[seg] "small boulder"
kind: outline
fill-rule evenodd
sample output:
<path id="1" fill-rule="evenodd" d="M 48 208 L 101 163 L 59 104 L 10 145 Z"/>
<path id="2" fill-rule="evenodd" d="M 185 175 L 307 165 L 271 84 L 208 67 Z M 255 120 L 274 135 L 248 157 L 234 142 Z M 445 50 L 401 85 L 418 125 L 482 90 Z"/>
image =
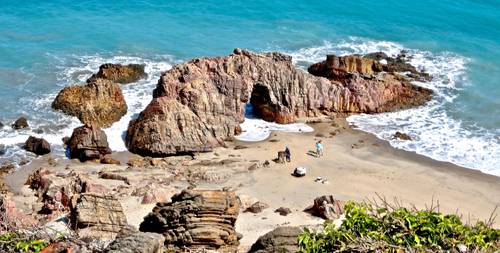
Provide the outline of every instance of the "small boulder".
<path id="1" fill-rule="evenodd" d="M 259 213 L 263 211 L 263 210 L 268 208 L 270 206 L 267 204 L 259 201 L 253 204 L 244 211 L 244 212 Z"/>
<path id="2" fill-rule="evenodd" d="M 1 121 L 0 124 L 0 129 L 3 128 L 4 125 Z"/>
<path id="3" fill-rule="evenodd" d="M 406 141 L 411 140 L 412 140 L 411 136 L 408 135 L 408 134 L 397 131 L 394 135 L 394 138 Z"/>
<path id="4" fill-rule="evenodd" d="M 144 69 L 146 65 L 138 64 L 130 64 L 126 65 L 118 64 L 112 64 L 108 63 L 100 66 L 98 73 L 94 74 L 90 79 L 99 78 L 106 79 L 115 82 L 123 84 L 131 83 L 147 77 Z"/>
<path id="5" fill-rule="evenodd" d="M 111 153 L 111 149 L 110 149 L 107 141 L 107 137 L 104 131 L 97 126 L 88 124 L 74 129 L 71 137 L 67 144 L 70 151 L 71 158 L 77 158 L 81 161 L 94 160 L 100 160 L 106 155 Z"/>
<path id="6" fill-rule="evenodd" d="M 281 207 L 277 209 L 276 208 L 275 213 L 279 213 L 282 216 L 286 216 L 292 212 L 290 208 L 282 207 Z"/>
<path id="7" fill-rule="evenodd" d="M 17 130 L 18 129 L 23 129 L 28 127 L 29 126 L 28 123 L 27 119 L 25 117 L 21 117 L 19 118 L 12 124 L 12 128 Z"/>
<path id="8" fill-rule="evenodd" d="M 287 253 L 298 252 L 298 242 L 297 238 L 303 231 L 302 227 L 284 226 L 283 227 L 279 227 L 273 230 L 258 238 L 258 239 L 252 246 L 249 253 L 271 253 L 278 252 Z"/>
<path id="9" fill-rule="evenodd" d="M 314 199 L 314 203 L 312 207 L 308 208 L 306 211 L 310 212 L 312 215 L 323 218 L 323 219 L 334 220 L 338 218 L 343 214 L 344 210 L 344 202 L 336 199 L 331 195 L 324 195 Z"/>
<path id="10" fill-rule="evenodd" d="M 120 161 L 117 160 L 107 155 L 105 155 L 102 159 L 101 157 L 100 163 L 103 164 L 110 164 L 119 165 L 121 164 Z"/>
<path id="11" fill-rule="evenodd" d="M 33 136 L 30 136 L 26 141 L 24 147 L 25 150 L 32 152 L 38 155 L 43 155 L 47 154 L 51 152 L 51 148 L 50 145 L 45 139 L 41 138 L 37 138 Z"/>
<path id="12" fill-rule="evenodd" d="M 6 148 L 4 144 L 0 144 L 0 156 L 4 155 L 6 152 Z"/>
<path id="13" fill-rule="evenodd" d="M 116 239 L 108 245 L 108 247 L 103 251 L 106 253 L 162 253 L 162 250 L 165 239 L 162 235 L 157 233 L 141 232 L 134 232 L 129 234 L 123 235 L 118 235 Z"/>

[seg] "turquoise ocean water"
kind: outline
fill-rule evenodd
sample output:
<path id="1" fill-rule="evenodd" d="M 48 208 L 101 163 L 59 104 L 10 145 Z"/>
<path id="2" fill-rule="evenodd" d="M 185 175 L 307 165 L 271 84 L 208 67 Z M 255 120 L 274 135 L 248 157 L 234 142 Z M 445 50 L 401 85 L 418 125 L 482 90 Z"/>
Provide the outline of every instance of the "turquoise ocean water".
<path id="1" fill-rule="evenodd" d="M 389 140 L 393 146 L 500 176 L 500 4 L 497 0 L 387 1 L 192 1 L 0 1 L 0 121 L 7 125 L 0 132 L 0 143 L 6 147 L 6 153 L 0 159 L 19 160 L 28 155 L 20 149 L 20 144 L 31 134 L 47 138 L 58 152 L 62 152 L 61 137 L 69 134 L 79 121 L 50 110 L 50 104 L 61 87 L 83 81 L 104 62 L 131 63 L 145 63 L 149 79 L 123 87 L 130 111 L 122 120 L 107 130 L 113 150 L 123 150 L 122 133 L 130 119 L 144 108 L 151 99 L 151 93 L 161 72 L 178 62 L 200 56 L 227 55 L 236 47 L 260 51 L 278 50 L 291 54 L 298 66 L 303 68 L 331 53 L 344 54 L 383 51 L 394 55 L 405 49 L 413 56 L 412 63 L 434 75 L 434 81 L 423 85 L 436 90 L 436 97 L 427 106 L 406 111 L 379 115 L 352 116 L 348 120 L 363 130 L 375 133 L 378 137 Z M 14 131 L 8 126 L 13 120 L 22 115 L 29 117 L 31 129 Z M 389 138 L 396 130 L 409 133 L 416 140 L 409 142 L 402 142 Z"/>

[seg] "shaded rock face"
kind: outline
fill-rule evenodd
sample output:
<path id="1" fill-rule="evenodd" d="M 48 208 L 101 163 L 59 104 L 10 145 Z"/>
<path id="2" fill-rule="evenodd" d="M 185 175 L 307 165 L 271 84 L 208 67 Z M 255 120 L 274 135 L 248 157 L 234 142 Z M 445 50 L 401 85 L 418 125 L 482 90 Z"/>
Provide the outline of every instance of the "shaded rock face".
<path id="1" fill-rule="evenodd" d="M 16 129 L 21 129 L 28 128 L 28 122 L 26 118 L 25 117 L 21 117 L 19 118 L 12 124 L 12 128 L 18 130 Z"/>
<path id="2" fill-rule="evenodd" d="M 100 127 L 108 127 L 113 123 L 119 120 L 127 111 L 127 106 L 125 101 L 119 84 L 113 82 L 108 80 L 96 78 L 88 80 L 86 85 L 69 86 L 60 91 L 52 104 L 53 109 L 60 110 L 69 115 L 76 116 L 83 124 L 95 124 Z"/>
<path id="3" fill-rule="evenodd" d="M 44 139 L 42 138 L 38 138 L 31 136 L 26 140 L 24 147 L 26 150 L 34 153 L 38 155 L 43 155 L 47 154 L 51 152 L 51 148 L 49 143 Z"/>
<path id="4" fill-rule="evenodd" d="M 281 252 L 283 253 L 288 252 L 292 253 L 294 252 L 298 252 L 298 243 L 297 239 L 299 235 L 303 232 L 303 229 L 299 227 L 287 226 L 279 227 L 273 230 L 258 238 L 258 239 L 252 246 L 249 253 L 268 253 Z"/>
<path id="5" fill-rule="evenodd" d="M 71 158 L 77 158 L 82 161 L 101 159 L 107 154 L 111 153 L 107 140 L 105 132 L 95 125 L 87 125 L 82 126 L 74 129 L 72 135 L 69 140 L 67 144 L 70 151 Z"/>
<path id="6" fill-rule="evenodd" d="M 129 150 L 138 154 L 150 156 L 165 156 L 185 153 L 210 151 L 215 147 L 224 145 L 224 140 L 231 139 L 240 129 L 239 124 L 244 121 L 245 105 L 249 103 L 253 104 L 254 113 L 267 120 L 279 123 L 290 123 L 301 117 L 310 117 L 342 113 L 370 113 L 394 110 L 424 103 L 430 98 L 430 91 L 412 85 L 401 77 L 385 73 L 372 74 L 379 65 L 370 59 L 352 60 L 347 70 L 360 71 L 366 74 L 345 72 L 342 81 L 315 76 L 298 69 L 292 64 L 291 57 L 278 53 L 255 54 L 244 50 L 235 50 L 234 54 L 225 57 L 201 58 L 177 65 L 162 75 L 153 94 L 153 99 L 137 119 L 130 122 L 127 133 L 126 143 Z M 371 68 L 364 65 L 368 62 L 372 63 Z"/>
<path id="7" fill-rule="evenodd" d="M 179 194 L 172 196 L 172 203 L 158 203 L 151 213 L 146 216 L 140 226 L 139 230 L 145 232 L 151 232 L 164 234 L 166 247 L 177 252 L 186 249 L 193 251 L 204 250 L 216 250 L 220 252 L 237 252 L 237 248 L 239 244 L 237 234 L 234 227 L 239 211 L 239 206 L 238 201 L 234 192 L 224 191 L 200 190 L 185 190 Z"/>
<path id="8" fill-rule="evenodd" d="M 100 238 L 101 240 L 110 239 L 114 239 L 119 232 L 127 226 L 127 221 L 120 203 L 115 197 L 109 196 L 105 196 L 89 193 L 81 194 L 76 203 L 76 205 L 71 207 L 71 224 L 73 225 L 73 229 L 77 230 L 80 237 L 87 237 Z"/>
<path id="9" fill-rule="evenodd" d="M 143 78 L 148 77 L 144 70 L 145 65 L 137 64 L 130 64 L 126 65 L 118 64 L 113 64 L 107 63 L 109 64 L 104 64 L 99 67 L 99 72 L 95 74 L 89 79 L 95 79 L 100 78 L 109 80 L 113 82 L 124 84 L 135 82 Z"/>
<path id="10" fill-rule="evenodd" d="M 126 235 L 120 235 L 111 243 L 108 246 L 103 252 L 108 253 L 162 253 L 162 250 L 165 238 L 161 234 L 153 233 L 136 232 Z"/>
<path id="11" fill-rule="evenodd" d="M 0 124 L 0 129 L 3 128 L 4 125 L 1 121 Z"/>

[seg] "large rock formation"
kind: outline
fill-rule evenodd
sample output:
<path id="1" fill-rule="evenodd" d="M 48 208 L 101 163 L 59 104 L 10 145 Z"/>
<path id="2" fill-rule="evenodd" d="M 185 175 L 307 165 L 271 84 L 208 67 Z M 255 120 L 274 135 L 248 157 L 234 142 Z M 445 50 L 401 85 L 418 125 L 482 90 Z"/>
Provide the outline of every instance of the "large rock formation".
<path id="1" fill-rule="evenodd" d="M 148 77 L 144 70 L 145 65 L 137 64 L 130 64 L 126 65 L 118 64 L 112 64 L 108 63 L 100 66 L 98 73 L 94 74 L 90 79 L 100 78 L 123 84 L 135 82 L 143 78 Z"/>
<path id="2" fill-rule="evenodd" d="M 52 104 L 52 108 L 63 111 L 66 114 L 78 117 L 81 122 L 85 124 L 95 124 L 100 127 L 107 127 L 121 118 L 127 111 L 127 106 L 125 101 L 119 84 L 113 82 L 105 79 L 96 78 L 92 78 L 88 80 L 86 85 L 81 85 L 69 86 L 60 91 Z"/>
<path id="3" fill-rule="evenodd" d="M 298 252 L 298 237 L 303 231 L 302 227 L 285 226 L 281 227 L 278 227 L 275 229 L 258 238 L 258 240 L 254 243 L 248 253 L 272 253 L 276 252 L 285 253 L 290 252 L 288 253 Z"/>
<path id="4" fill-rule="evenodd" d="M 182 153 L 210 151 L 215 147 L 223 145 L 224 140 L 231 138 L 242 129 L 238 126 L 244 119 L 246 104 L 251 103 L 256 114 L 266 120 L 281 123 L 294 122 L 297 118 L 342 113 L 371 113 L 389 111 L 422 104 L 430 98 L 430 90 L 411 85 L 404 77 L 379 71 L 379 64 L 370 59 L 346 58 L 346 67 L 339 72 L 340 76 L 327 75 L 329 79 L 312 75 L 296 68 L 292 63 L 290 56 L 277 53 L 258 54 L 236 49 L 233 54 L 225 57 L 201 58 L 177 65 L 162 75 L 153 94 L 153 99 L 137 119 L 130 122 L 127 134 L 126 144 L 130 151 L 143 155 L 156 156 L 164 156 Z M 320 66 L 328 66 L 329 60 Z"/>
<path id="5" fill-rule="evenodd" d="M 93 160 L 98 160 L 102 159 L 105 155 L 111 153 L 111 149 L 110 149 L 107 141 L 107 137 L 104 131 L 97 126 L 88 124 L 74 129 L 72 135 L 69 140 L 67 144 L 70 151 L 71 158 L 77 158 L 82 161 Z"/>
<path id="6" fill-rule="evenodd" d="M 47 154 L 51 152 L 51 148 L 50 145 L 45 139 L 41 138 L 37 138 L 33 136 L 30 136 L 26 141 L 24 147 L 26 150 L 34 153 L 38 155 L 43 155 Z"/>
<path id="7" fill-rule="evenodd" d="M 87 193 L 81 195 L 76 202 L 76 205 L 71 207 L 71 223 L 74 229 L 76 229 L 80 237 L 85 238 L 85 237 L 98 238 L 102 240 L 110 239 L 114 239 L 119 232 L 127 226 L 127 221 L 120 203 L 115 197 Z"/>
<path id="8" fill-rule="evenodd" d="M 237 248 L 239 244 L 237 235 L 234 227 L 239 211 L 239 204 L 234 192 L 226 191 L 196 190 L 185 190 L 179 194 L 172 196 L 172 203 L 158 203 L 151 213 L 145 217 L 143 222 L 140 226 L 140 231 L 149 232 L 160 233 L 165 236 L 165 246 L 177 252 L 183 249 L 188 249 L 192 251 L 204 250 L 216 250 L 219 252 L 237 252 Z"/>

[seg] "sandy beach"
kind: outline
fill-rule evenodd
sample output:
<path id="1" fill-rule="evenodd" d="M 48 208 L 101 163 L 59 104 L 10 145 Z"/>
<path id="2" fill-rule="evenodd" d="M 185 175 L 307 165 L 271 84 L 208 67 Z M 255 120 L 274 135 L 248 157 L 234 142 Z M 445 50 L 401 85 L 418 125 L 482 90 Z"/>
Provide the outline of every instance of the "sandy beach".
<path id="1" fill-rule="evenodd" d="M 151 211 L 155 203 L 141 204 L 142 197 L 134 192 L 154 185 L 165 199 L 189 186 L 201 189 L 218 189 L 229 187 L 236 191 L 247 205 L 257 201 L 267 203 L 270 207 L 257 214 L 240 212 L 235 229 L 242 234 L 240 252 L 247 250 L 258 237 L 280 225 L 302 225 L 321 224 L 323 220 L 303 212 L 318 196 L 330 194 L 341 200 L 363 201 L 376 199 L 380 196 L 392 202 L 398 201 L 406 205 L 421 208 L 439 204 L 439 210 L 445 213 L 459 213 L 465 222 L 489 219 L 496 206 L 500 205 L 500 178 L 443 162 L 435 161 L 417 154 L 392 148 L 387 142 L 378 139 L 372 135 L 353 129 L 341 118 L 334 122 L 309 124 L 316 130 L 310 133 L 294 133 L 274 132 L 267 140 L 259 142 L 247 142 L 237 141 L 229 142 L 227 147 L 217 149 L 212 152 L 196 154 L 194 158 L 188 157 L 176 157 L 148 159 L 152 166 L 143 169 L 125 165 L 104 165 L 59 159 L 56 165 L 48 165 L 48 157 L 43 157 L 11 174 L 4 179 L 14 193 L 17 206 L 29 213 L 36 209 L 36 199 L 24 183 L 31 172 L 41 166 L 55 173 L 74 171 L 85 174 L 97 184 L 102 184 L 118 195 L 130 224 L 138 227 L 144 216 Z M 117 172 L 130 178 L 130 187 L 121 181 L 97 178 L 99 170 Z M 283 150 L 286 144 L 291 149 L 292 162 L 283 164 L 272 162 L 278 151 Z M 112 154 L 124 164 L 139 157 L 127 152 Z M 322 140 L 325 152 L 323 157 L 316 157 L 313 151 L 316 140 Z M 299 178 L 291 176 L 293 169 L 300 166 L 307 168 L 307 176 Z M 281 216 L 273 211 L 280 207 L 290 208 L 293 212 L 287 216 Z M 180 171 L 173 171 L 161 164 L 180 164 Z M 269 160 L 270 166 L 254 166 Z M 325 179 L 325 183 L 314 181 L 318 177 Z M 498 208 L 494 215 L 500 214 Z"/>

